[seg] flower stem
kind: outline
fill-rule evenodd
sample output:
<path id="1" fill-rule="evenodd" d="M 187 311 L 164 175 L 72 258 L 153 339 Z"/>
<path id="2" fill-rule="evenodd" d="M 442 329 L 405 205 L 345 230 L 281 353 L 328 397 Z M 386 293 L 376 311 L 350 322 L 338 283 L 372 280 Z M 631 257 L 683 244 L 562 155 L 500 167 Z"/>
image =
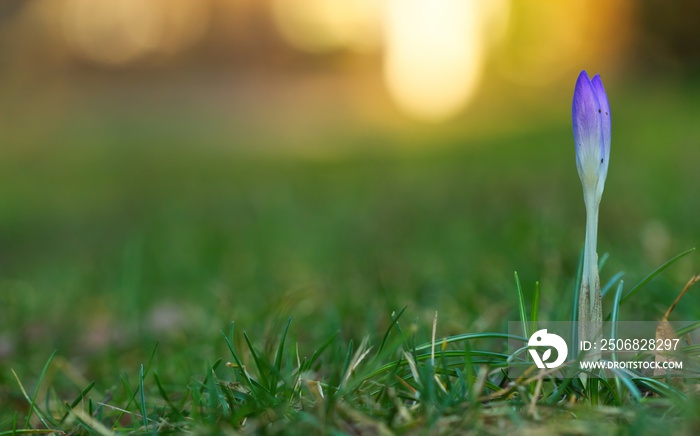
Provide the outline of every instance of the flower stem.
<path id="1" fill-rule="evenodd" d="M 584 193 L 586 209 L 586 229 L 584 253 L 583 276 L 581 282 L 581 289 L 579 297 L 579 339 L 594 342 L 599 338 L 602 332 L 602 313 L 600 284 L 597 261 L 597 234 L 599 201 L 593 193 Z M 591 360 L 599 360 L 600 352 L 594 352 L 589 355 Z"/>

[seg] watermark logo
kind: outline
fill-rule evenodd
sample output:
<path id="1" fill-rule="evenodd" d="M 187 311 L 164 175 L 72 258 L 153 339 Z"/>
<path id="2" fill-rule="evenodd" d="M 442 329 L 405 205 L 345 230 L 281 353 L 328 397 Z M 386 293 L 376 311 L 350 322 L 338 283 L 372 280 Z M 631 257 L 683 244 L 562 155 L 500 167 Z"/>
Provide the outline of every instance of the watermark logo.
<path id="1" fill-rule="evenodd" d="M 671 332 L 676 332 L 675 336 L 658 334 L 659 321 L 630 321 L 604 322 L 600 336 L 592 340 L 568 340 L 577 332 L 580 322 L 540 320 L 526 335 L 527 324 L 519 320 L 508 322 L 508 375 L 513 378 L 528 376 L 533 368 L 558 372 L 556 377 L 577 378 L 582 371 L 593 377 L 674 377 L 697 378 L 700 373 L 700 359 L 696 349 L 691 344 L 700 344 L 700 331 L 698 320 L 669 322 Z M 571 363 L 566 371 L 562 371 L 567 362 Z"/>
<path id="2" fill-rule="evenodd" d="M 547 368 L 555 368 L 564 363 L 568 355 L 568 347 L 564 339 L 558 335 L 553 333 L 548 333 L 547 329 L 537 330 L 530 338 L 528 342 L 529 352 L 538 368 L 542 369 Z M 555 361 L 547 362 L 552 356 L 552 349 L 555 349 L 557 353 Z M 537 348 L 548 347 L 544 352 L 541 357 L 538 353 Z"/>

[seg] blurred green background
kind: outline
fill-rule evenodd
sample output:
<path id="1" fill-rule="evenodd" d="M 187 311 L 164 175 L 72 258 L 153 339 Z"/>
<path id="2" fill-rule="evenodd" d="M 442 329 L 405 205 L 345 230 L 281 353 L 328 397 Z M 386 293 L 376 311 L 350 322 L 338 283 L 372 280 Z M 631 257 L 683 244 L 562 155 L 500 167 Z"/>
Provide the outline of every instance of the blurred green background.
<path id="1" fill-rule="evenodd" d="M 622 269 L 628 287 L 675 254 L 698 245 L 700 134 L 700 32 L 694 21 L 699 8 L 693 1 L 593 2 L 514 1 L 462 2 L 327 0 L 45 0 L 0 2 L 0 363 L 37 372 L 53 348 L 88 376 L 110 368 L 136 367 L 159 341 L 164 362 L 183 354 L 192 362 L 216 358 L 223 344 L 218 332 L 232 320 L 262 338 L 292 315 L 300 344 L 313 344 L 337 329 L 347 339 L 383 333 L 392 313 L 407 305 L 406 319 L 428 327 L 437 309 L 442 334 L 505 329 L 505 321 L 517 319 L 513 271 L 517 270 L 529 296 L 538 280 L 542 289 L 541 318 L 566 320 L 570 313 L 572 286 L 584 230 L 583 202 L 575 162 L 570 116 L 571 95 L 579 70 L 602 75 L 612 108 L 612 158 L 600 216 L 599 251 L 612 255 L 600 276 L 604 282 Z M 655 280 L 623 308 L 621 320 L 657 320 L 700 264 L 694 253 Z M 699 298 L 691 293 L 674 312 L 675 319 L 697 319 Z"/>

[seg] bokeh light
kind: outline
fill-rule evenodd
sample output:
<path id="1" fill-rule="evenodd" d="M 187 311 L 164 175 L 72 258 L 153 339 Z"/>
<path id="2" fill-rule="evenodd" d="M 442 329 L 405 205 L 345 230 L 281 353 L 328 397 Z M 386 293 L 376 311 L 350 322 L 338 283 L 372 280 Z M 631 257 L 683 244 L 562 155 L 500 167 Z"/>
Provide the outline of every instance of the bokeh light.
<path id="1" fill-rule="evenodd" d="M 279 30 L 284 39 L 298 49 L 314 53 L 321 53 L 347 48 L 359 51 L 370 51 L 375 49 L 379 46 L 380 38 L 380 20 L 383 2 L 379 0 L 273 0 L 272 5 L 272 13 Z"/>
<path id="2" fill-rule="evenodd" d="M 77 55 L 98 63 L 111 64 L 126 64 L 154 54 L 173 54 L 191 45 L 203 34 L 208 18 L 208 3 L 195 0 L 179 0 L 175 1 L 159 0 L 102 0 L 98 2 L 90 0 L 64 0 L 61 15 L 62 33 L 71 50 Z"/>
<path id="3" fill-rule="evenodd" d="M 509 22 L 506 40 L 500 53 L 494 57 L 495 68 L 499 75 L 507 78 L 510 82 L 528 86 L 547 86 L 585 67 L 590 68 L 590 62 L 600 65 L 608 65 L 618 63 L 624 55 L 630 40 L 633 13 L 629 0 L 620 0 L 613 2 L 515 2 L 512 5 L 511 15 L 516 18 Z"/>
<path id="4" fill-rule="evenodd" d="M 388 90 L 400 108 L 409 114 L 421 119 L 439 121 L 449 117 L 463 107 L 474 94 L 482 74 L 488 41 L 503 32 L 503 22 L 508 13 L 508 1 L 484 2 L 476 0 L 448 0 L 436 2 L 429 0 L 390 0 L 386 11 L 385 52 L 384 72 Z"/>

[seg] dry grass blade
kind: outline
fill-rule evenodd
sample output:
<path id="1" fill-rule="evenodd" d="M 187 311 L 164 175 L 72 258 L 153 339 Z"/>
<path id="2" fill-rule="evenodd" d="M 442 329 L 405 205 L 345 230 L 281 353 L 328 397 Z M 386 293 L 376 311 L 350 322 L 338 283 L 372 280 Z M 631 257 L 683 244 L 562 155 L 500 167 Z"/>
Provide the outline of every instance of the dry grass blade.
<path id="1" fill-rule="evenodd" d="M 94 418 L 81 409 L 74 409 L 69 412 L 89 427 L 88 429 L 97 434 L 104 436 L 112 436 L 116 434 L 105 426 L 99 421 Z"/>
<path id="2" fill-rule="evenodd" d="M 356 369 L 360 363 L 364 360 L 369 353 L 373 347 L 368 347 L 369 340 L 369 336 L 365 336 L 362 341 L 349 364 L 347 370 L 344 375 L 342 385 L 345 385 L 352 374 Z"/>
<path id="3" fill-rule="evenodd" d="M 656 330 L 655 338 L 657 342 L 661 341 L 678 339 L 677 338 L 676 334 L 668 319 L 677 304 L 692 286 L 700 280 L 700 275 L 695 275 L 688 281 L 683 289 L 670 306 L 658 324 Z M 657 366 L 654 370 L 654 376 L 664 376 L 668 371 L 662 367 L 669 362 L 676 361 L 676 359 L 662 352 L 655 352 L 655 359 Z"/>

